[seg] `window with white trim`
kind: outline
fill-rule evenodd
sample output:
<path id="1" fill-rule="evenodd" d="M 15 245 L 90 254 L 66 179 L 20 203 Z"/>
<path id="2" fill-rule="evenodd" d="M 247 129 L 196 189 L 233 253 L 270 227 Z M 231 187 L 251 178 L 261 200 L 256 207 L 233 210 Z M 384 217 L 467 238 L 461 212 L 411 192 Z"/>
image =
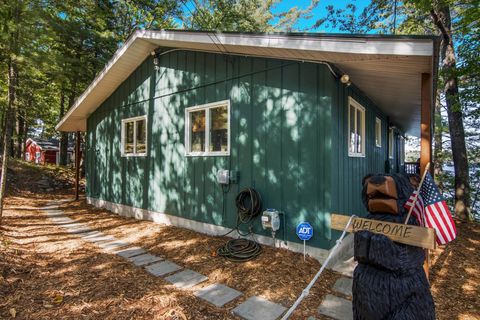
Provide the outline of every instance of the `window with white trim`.
<path id="1" fill-rule="evenodd" d="M 229 100 L 216 102 L 198 106 L 190 107 L 185 109 L 185 137 L 186 155 L 191 156 L 214 155 L 229 155 L 230 151 L 230 104 Z"/>
<path id="2" fill-rule="evenodd" d="M 349 96 L 348 115 L 348 152 L 349 156 L 354 157 L 365 157 L 365 108 L 352 98 Z"/>
<path id="3" fill-rule="evenodd" d="M 393 159 L 394 149 L 394 133 L 393 128 L 390 128 L 389 131 L 389 146 L 388 150 L 389 158 L 392 159 Z"/>
<path id="4" fill-rule="evenodd" d="M 377 117 L 376 116 L 375 129 L 375 141 L 376 147 L 382 147 L 382 126 L 381 120 Z"/>
<path id="5" fill-rule="evenodd" d="M 147 116 L 140 116 L 122 120 L 122 137 L 121 142 L 122 152 L 122 156 L 146 156 L 147 140 Z"/>

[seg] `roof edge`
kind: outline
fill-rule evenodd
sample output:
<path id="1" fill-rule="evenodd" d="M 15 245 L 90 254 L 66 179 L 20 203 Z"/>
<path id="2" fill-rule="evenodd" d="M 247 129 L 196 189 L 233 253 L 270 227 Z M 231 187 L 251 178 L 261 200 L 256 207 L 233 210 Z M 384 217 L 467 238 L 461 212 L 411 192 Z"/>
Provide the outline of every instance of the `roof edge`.
<path id="1" fill-rule="evenodd" d="M 170 29 L 162 30 L 137 30 L 130 35 L 122 46 L 116 50 L 112 57 L 95 77 L 85 91 L 77 98 L 72 106 L 54 128 L 58 131 L 68 131 L 70 128 L 61 129 L 65 124 L 69 118 L 74 118 L 72 115 L 94 90 L 95 88 L 109 72 L 110 70 L 132 45 L 138 41 L 147 41 L 158 38 L 160 41 L 162 37 L 172 37 L 176 34 L 181 34 L 179 41 L 195 42 L 196 36 L 191 39 L 185 40 L 188 33 L 195 34 L 199 34 L 198 42 L 203 41 L 200 35 L 207 36 L 213 33 L 220 35 L 231 36 L 262 37 L 277 36 L 292 40 L 303 38 L 312 40 L 319 39 L 337 40 L 340 42 L 349 40 L 356 41 L 361 39 L 370 40 L 387 40 L 397 41 L 406 40 L 423 42 L 428 41 L 432 41 L 432 54 L 433 60 L 438 62 L 436 48 L 439 40 L 439 36 L 420 35 L 393 35 L 371 34 L 353 34 L 311 33 L 303 33 L 295 32 L 287 33 L 275 32 L 267 33 L 245 32 L 216 32 L 200 30 Z M 432 76 L 436 75 L 438 66 L 433 65 Z M 82 128 L 84 132 L 87 126 L 83 123 L 79 126 L 73 126 L 76 128 Z M 243 40 L 240 39 L 233 42 L 232 45 L 239 45 Z M 252 45 L 247 38 L 245 46 Z M 91 109 L 94 110 L 99 107 L 92 106 Z M 427 55 L 427 51 L 420 55 Z M 82 118 L 77 121 L 85 121 Z M 386 52 L 386 55 L 393 53 Z"/>

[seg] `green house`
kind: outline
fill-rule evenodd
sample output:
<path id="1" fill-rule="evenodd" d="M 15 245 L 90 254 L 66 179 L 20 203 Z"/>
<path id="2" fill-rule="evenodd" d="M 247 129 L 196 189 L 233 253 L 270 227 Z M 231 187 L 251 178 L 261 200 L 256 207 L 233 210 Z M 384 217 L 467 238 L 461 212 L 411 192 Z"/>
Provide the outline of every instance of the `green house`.
<path id="1" fill-rule="evenodd" d="M 298 223 L 308 221 L 314 228 L 314 236 L 308 243 L 309 253 L 321 259 L 338 237 L 330 227 L 331 213 L 362 215 L 366 213 L 360 198 L 362 177 L 369 173 L 403 171 L 404 138 L 406 134 L 422 137 L 422 163 L 430 160 L 432 102 L 436 73 L 436 37 L 308 34 L 256 34 L 168 31 L 136 31 L 116 53 L 57 126 L 58 131 L 86 132 L 86 194 L 88 202 L 123 215 L 179 226 L 214 235 L 223 234 L 236 225 L 235 197 L 240 190 L 250 186 L 260 193 L 265 208 L 275 208 L 283 213 L 281 230 L 277 234 L 278 245 L 297 251 L 304 249 L 294 231 Z M 259 217 L 252 228 L 259 243 L 272 244 L 271 233 L 263 230 Z M 217 172 L 227 169 L 234 181 L 227 185 L 217 183 Z"/>

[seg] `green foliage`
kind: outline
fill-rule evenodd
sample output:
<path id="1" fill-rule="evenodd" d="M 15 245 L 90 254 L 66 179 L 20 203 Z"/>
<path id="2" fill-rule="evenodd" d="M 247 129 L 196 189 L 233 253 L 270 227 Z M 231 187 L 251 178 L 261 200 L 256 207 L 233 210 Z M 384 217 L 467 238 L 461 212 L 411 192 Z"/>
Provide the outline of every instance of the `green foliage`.
<path id="1" fill-rule="evenodd" d="M 291 31 L 299 19 L 310 17 L 311 12 L 318 4 L 318 0 L 313 0 L 309 6 L 303 9 L 295 6 L 284 12 L 273 13 L 276 6 L 280 0 L 195 0 L 191 1 L 183 0 L 178 1 L 183 5 L 183 16 L 184 28 L 195 30 L 220 31 L 258 32 L 287 31 Z"/>
<path id="2" fill-rule="evenodd" d="M 184 7 L 185 13 L 184 23 L 186 28 L 196 30 L 231 31 L 243 31 L 247 32 L 262 31 L 270 31 L 272 26 L 268 23 L 273 19 L 273 15 L 270 11 L 273 1 L 261 2 L 254 0 L 222 0 L 218 1 L 210 0 L 198 0 L 188 3 L 184 0 L 180 0 Z"/>
<path id="3" fill-rule="evenodd" d="M 331 6 L 326 7 L 327 15 L 317 20 L 311 29 L 333 28 L 350 33 L 384 33 L 407 34 L 436 35 L 440 34 L 438 27 L 434 24 L 431 16 L 433 8 L 448 8 L 451 15 L 452 33 L 456 53 L 456 68 L 440 69 L 437 87 L 443 88 L 447 80 L 454 76 L 458 77 L 459 95 L 459 103 L 455 102 L 456 108 L 463 113 L 463 119 L 470 171 L 472 202 L 472 209 L 477 218 L 480 218 L 480 141 L 478 133 L 480 129 L 480 24 L 480 1 L 476 0 L 459 1 L 455 0 L 440 0 L 436 1 L 420 0 L 390 1 L 382 0 L 372 0 L 370 4 L 361 11 L 354 0 L 341 9 Z M 445 95 L 440 89 L 439 99 L 442 106 L 442 119 L 436 119 L 437 125 L 435 129 L 440 130 L 439 134 L 443 137 L 442 150 L 436 153 L 449 170 L 445 170 L 437 178 L 443 188 L 444 193 L 452 205 L 455 199 L 454 188 L 454 175 L 452 161 L 451 143 L 447 118 Z"/>
<path id="4" fill-rule="evenodd" d="M 17 60 L 19 75 L 19 83 L 17 89 L 17 101 L 15 107 L 16 118 L 25 120 L 31 135 L 38 135 L 44 138 L 49 138 L 57 135 L 54 128 L 62 113 L 65 113 L 119 47 L 134 30 L 142 28 L 158 29 L 175 27 L 174 17 L 180 13 L 177 2 L 172 0 L 137 0 L 131 1 L 101 0 L 97 1 L 83 0 L 0 0 L 0 17 L 3 22 L 0 26 L 0 116 L 6 106 L 7 74 L 6 58 L 13 57 Z M 9 34 L 16 31 L 19 33 L 19 54 L 14 54 L 8 43 Z M 21 23 L 13 24 L 11 19 L 13 2 L 21 8 L 22 17 Z M 64 109 L 61 113 L 62 100 Z"/>

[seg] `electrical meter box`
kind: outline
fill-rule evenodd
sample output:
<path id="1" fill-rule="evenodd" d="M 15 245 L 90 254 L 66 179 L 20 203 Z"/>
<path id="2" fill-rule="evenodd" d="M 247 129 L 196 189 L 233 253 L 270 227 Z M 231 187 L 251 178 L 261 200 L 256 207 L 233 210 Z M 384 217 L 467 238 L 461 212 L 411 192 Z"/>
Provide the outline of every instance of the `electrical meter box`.
<path id="1" fill-rule="evenodd" d="M 270 229 L 273 231 L 278 231 L 280 227 L 280 215 L 278 210 L 274 209 L 268 209 L 263 212 L 261 219 L 263 229 Z"/>
<path id="2" fill-rule="evenodd" d="M 229 184 L 234 184 L 238 183 L 239 177 L 239 172 L 234 170 L 230 171 L 228 170 L 222 169 L 217 171 L 216 177 L 217 183 L 222 184 L 228 185 Z"/>
<path id="3" fill-rule="evenodd" d="M 229 170 L 218 170 L 217 173 L 216 177 L 217 179 L 217 183 L 222 184 L 229 184 L 230 182 L 230 177 Z"/>

